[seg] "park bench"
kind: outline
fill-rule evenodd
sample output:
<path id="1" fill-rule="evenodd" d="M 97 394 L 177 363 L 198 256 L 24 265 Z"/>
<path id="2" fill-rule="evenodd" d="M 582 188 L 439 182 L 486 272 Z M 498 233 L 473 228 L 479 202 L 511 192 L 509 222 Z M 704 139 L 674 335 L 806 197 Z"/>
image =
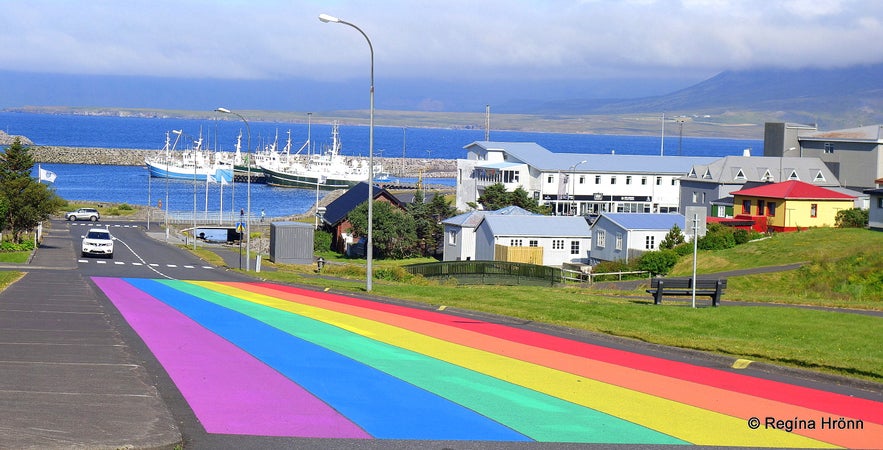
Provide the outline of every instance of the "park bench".
<path id="1" fill-rule="evenodd" d="M 645 291 L 654 296 L 654 304 L 661 304 L 663 296 L 667 295 L 672 296 L 692 296 L 693 290 L 693 278 L 652 278 L 650 288 Z M 712 306 L 718 306 L 727 283 L 727 279 L 700 279 L 696 280 L 695 291 L 697 296 L 709 296 L 712 300 Z"/>

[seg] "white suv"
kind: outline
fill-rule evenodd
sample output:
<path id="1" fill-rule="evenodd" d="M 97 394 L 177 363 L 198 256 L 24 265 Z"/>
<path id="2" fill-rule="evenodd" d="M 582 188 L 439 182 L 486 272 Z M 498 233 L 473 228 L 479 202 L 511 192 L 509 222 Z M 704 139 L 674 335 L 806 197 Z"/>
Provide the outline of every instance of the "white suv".
<path id="1" fill-rule="evenodd" d="M 105 256 L 113 259 L 114 243 L 115 239 L 106 228 L 91 228 L 83 238 L 81 251 L 83 257 L 90 255 Z"/>
<path id="2" fill-rule="evenodd" d="M 65 214 L 65 219 L 71 221 L 81 220 L 98 221 L 100 218 L 100 214 L 96 209 L 92 208 L 82 208 Z"/>

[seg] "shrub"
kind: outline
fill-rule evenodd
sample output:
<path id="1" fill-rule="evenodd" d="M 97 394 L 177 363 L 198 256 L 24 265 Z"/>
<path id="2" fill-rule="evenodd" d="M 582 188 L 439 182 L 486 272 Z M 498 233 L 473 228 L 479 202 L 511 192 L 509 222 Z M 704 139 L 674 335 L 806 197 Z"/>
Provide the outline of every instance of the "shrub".
<path id="1" fill-rule="evenodd" d="M 689 255 L 693 253 L 693 247 L 694 247 L 692 242 L 688 242 L 679 245 L 673 248 L 673 249 L 678 256 L 684 256 Z"/>
<path id="2" fill-rule="evenodd" d="M 332 239 L 331 233 L 323 230 L 316 230 L 314 234 L 314 251 L 317 252 L 327 251 L 331 249 Z"/>
<path id="3" fill-rule="evenodd" d="M 717 223 L 711 223 L 708 226 L 706 235 L 700 238 L 697 244 L 699 249 L 706 250 L 721 250 L 735 247 L 736 243 L 734 235 L 734 229 L 729 227 L 723 226 Z"/>
<path id="4" fill-rule="evenodd" d="M 842 228 L 863 228 L 867 226 L 869 222 L 869 210 L 867 210 L 856 208 L 844 210 L 838 211 L 835 218 L 835 226 Z"/>
<path id="5" fill-rule="evenodd" d="M 748 231 L 743 229 L 736 229 L 733 234 L 736 245 L 741 245 L 747 243 L 750 239 L 750 235 Z"/>
<path id="6" fill-rule="evenodd" d="M 27 240 L 20 243 L 16 243 L 9 241 L 5 241 L 0 244 L 0 252 L 13 252 L 30 251 L 35 249 L 34 242 L 30 240 Z"/>
<path id="7" fill-rule="evenodd" d="M 644 253 L 638 261 L 638 266 L 639 270 L 649 271 L 654 275 L 666 275 L 674 266 L 677 262 L 679 258 L 676 252 L 672 250 L 661 250 Z"/>

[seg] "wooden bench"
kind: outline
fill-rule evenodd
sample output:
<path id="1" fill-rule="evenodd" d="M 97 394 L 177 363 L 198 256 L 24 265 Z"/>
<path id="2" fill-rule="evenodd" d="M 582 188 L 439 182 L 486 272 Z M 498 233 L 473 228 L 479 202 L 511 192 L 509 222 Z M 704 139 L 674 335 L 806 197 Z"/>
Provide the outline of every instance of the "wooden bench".
<path id="1" fill-rule="evenodd" d="M 650 289 L 645 290 L 654 296 L 654 304 L 661 304 L 664 295 L 677 296 L 692 296 L 693 292 L 693 278 L 652 278 Z M 696 296 L 708 296 L 712 298 L 712 306 L 719 306 L 721 297 L 726 287 L 727 279 L 700 279 L 696 281 L 695 290 Z"/>

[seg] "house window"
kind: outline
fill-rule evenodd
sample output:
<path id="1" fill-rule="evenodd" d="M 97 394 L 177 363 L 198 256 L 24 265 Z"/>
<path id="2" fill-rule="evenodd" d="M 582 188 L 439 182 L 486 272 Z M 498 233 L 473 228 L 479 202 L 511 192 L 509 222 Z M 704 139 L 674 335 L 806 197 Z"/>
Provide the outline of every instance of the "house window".
<path id="1" fill-rule="evenodd" d="M 661 176 L 657 176 L 656 179 L 656 185 L 661 185 L 662 181 L 662 177 Z"/>
<path id="2" fill-rule="evenodd" d="M 676 178 L 672 178 L 671 183 L 672 186 L 676 186 L 677 184 L 677 180 Z"/>
<path id="3" fill-rule="evenodd" d="M 645 249 L 650 250 L 654 250 L 655 248 L 655 236 L 650 235 L 652 236 L 646 236 L 645 239 Z"/>
<path id="4" fill-rule="evenodd" d="M 698 193 L 694 191 L 693 193 L 692 191 L 692 202 L 693 204 L 697 203 L 698 197 Z"/>
<path id="5" fill-rule="evenodd" d="M 596 175 L 595 178 L 595 183 L 596 185 L 601 184 L 601 177 L 600 175 Z"/>
<path id="6" fill-rule="evenodd" d="M 763 216 L 765 212 L 765 201 L 763 200 L 758 200 L 757 205 L 757 215 L 759 216 Z"/>
<path id="7" fill-rule="evenodd" d="M 570 252 L 572 255 L 576 255 L 580 254 L 580 241 L 576 240 L 572 241 L 571 242 L 571 248 Z"/>
<path id="8" fill-rule="evenodd" d="M 879 208 L 883 208 L 883 197 L 878 197 L 877 200 L 877 207 Z"/>
<path id="9" fill-rule="evenodd" d="M 632 176 L 626 176 L 626 185 L 631 185 L 632 183 Z"/>
<path id="10" fill-rule="evenodd" d="M 745 214 L 750 214 L 751 206 L 751 201 L 746 199 L 742 201 L 742 213 Z"/>
<path id="11" fill-rule="evenodd" d="M 538 247 L 538 240 L 529 240 L 529 247 Z"/>
<path id="12" fill-rule="evenodd" d="M 609 184 L 614 185 L 616 184 L 616 176 L 612 176 L 611 179 L 611 183 Z"/>
<path id="13" fill-rule="evenodd" d="M 553 182 L 553 177 L 552 175 L 548 175 L 547 178 L 547 184 L 552 184 Z"/>
<path id="14" fill-rule="evenodd" d="M 641 185 L 647 185 L 647 183 L 648 181 L 646 176 L 643 176 L 641 179 Z"/>
<path id="15" fill-rule="evenodd" d="M 620 232 L 616 234 L 616 238 L 615 249 L 618 250 L 622 250 L 623 246 L 623 236 Z"/>
<path id="16" fill-rule="evenodd" d="M 776 208 L 776 203 L 774 202 L 768 202 L 767 205 L 767 215 L 773 217 L 775 216 Z"/>
<path id="17" fill-rule="evenodd" d="M 585 184 L 585 177 L 584 175 L 580 175 L 579 178 L 579 184 Z"/>
<path id="18" fill-rule="evenodd" d="M 816 218 L 818 213 L 818 205 L 816 204 L 811 204 L 810 209 L 810 214 L 812 218 Z"/>
<path id="19" fill-rule="evenodd" d="M 457 233 L 454 231 L 449 231 L 448 236 L 448 241 L 449 245 L 456 245 L 457 243 L 456 236 L 457 238 Z"/>
<path id="20" fill-rule="evenodd" d="M 707 193 L 705 192 L 703 192 L 702 195 L 702 203 L 705 204 L 707 203 L 707 196 L 706 198 Z"/>
<path id="21" fill-rule="evenodd" d="M 601 229 L 602 230 L 597 230 L 594 234 L 594 239 L 596 243 L 596 247 L 600 248 L 604 248 L 606 244 L 606 231 Z M 562 242 L 562 247 L 563 245 L 563 240 Z"/>
<path id="22" fill-rule="evenodd" d="M 522 239 L 510 239 L 510 246 L 514 247 L 518 247 L 522 246 L 523 242 Z"/>
<path id="23" fill-rule="evenodd" d="M 833 143 L 825 143 L 824 146 L 824 153 L 829 154 L 835 153 L 834 152 L 834 147 Z"/>
<path id="24" fill-rule="evenodd" d="M 792 171 L 788 178 L 788 180 L 799 180 L 799 177 L 796 171 Z"/>
<path id="25" fill-rule="evenodd" d="M 552 241 L 552 246 L 553 250 L 563 250 L 564 248 L 564 240 L 562 239 L 556 239 Z"/>

